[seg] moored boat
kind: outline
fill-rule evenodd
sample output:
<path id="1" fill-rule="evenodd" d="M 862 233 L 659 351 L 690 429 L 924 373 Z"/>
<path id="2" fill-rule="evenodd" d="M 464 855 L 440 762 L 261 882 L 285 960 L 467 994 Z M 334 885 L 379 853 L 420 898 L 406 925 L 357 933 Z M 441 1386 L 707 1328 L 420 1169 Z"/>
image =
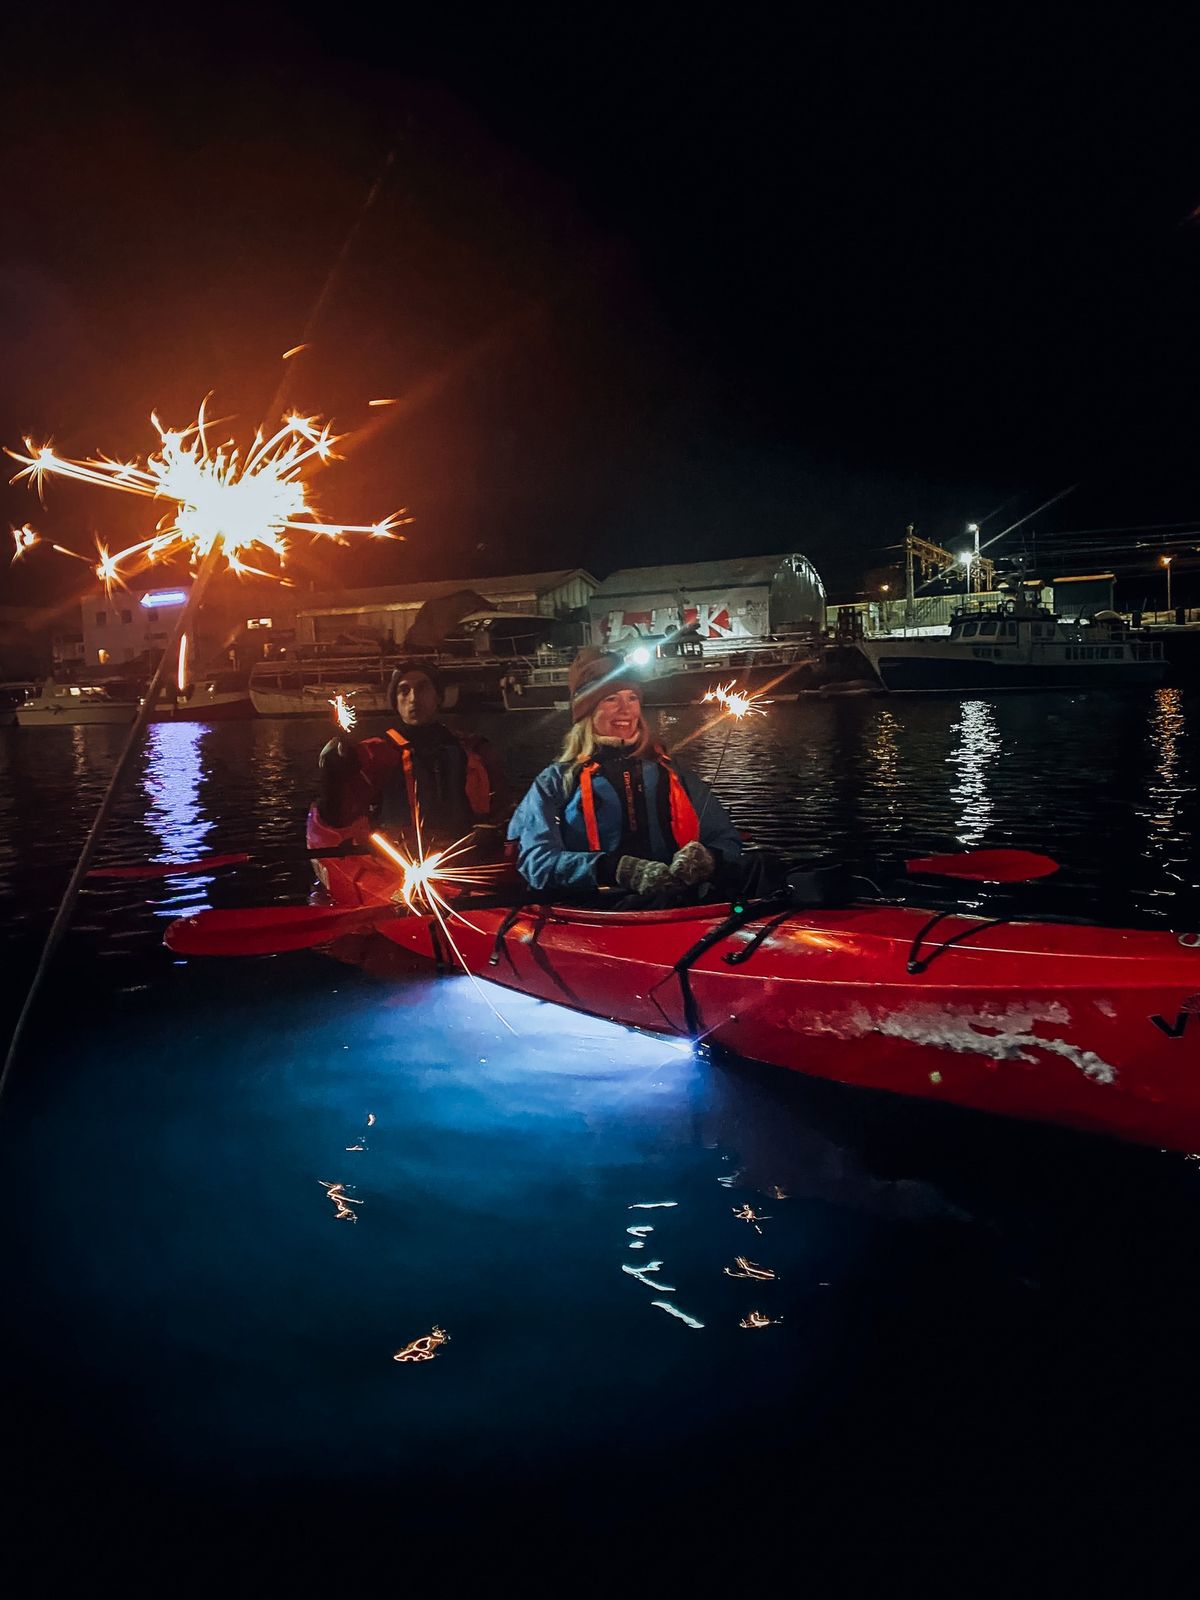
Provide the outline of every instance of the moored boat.
<path id="1" fill-rule="evenodd" d="M 1092 619 L 1065 619 L 1038 605 L 1016 600 L 985 608 L 963 607 L 954 612 L 947 634 L 895 635 L 860 639 L 857 644 L 887 690 L 894 692 L 973 692 L 1002 689 L 1115 688 L 1157 684 L 1166 671 L 1161 644 L 1129 631 L 1117 613 L 1100 613 Z"/>
<path id="2" fill-rule="evenodd" d="M 125 683 L 61 682 L 49 677 L 39 690 L 29 695 L 15 710 L 15 721 L 21 729 L 60 726 L 131 723 L 137 714 L 139 701 L 132 685 Z"/>

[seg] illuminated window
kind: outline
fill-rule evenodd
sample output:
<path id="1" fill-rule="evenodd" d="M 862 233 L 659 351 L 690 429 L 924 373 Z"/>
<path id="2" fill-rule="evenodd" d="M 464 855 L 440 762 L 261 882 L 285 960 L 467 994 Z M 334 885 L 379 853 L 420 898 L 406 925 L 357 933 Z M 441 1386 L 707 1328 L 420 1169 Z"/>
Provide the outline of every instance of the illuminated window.
<path id="1" fill-rule="evenodd" d="M 103 648 L 99 648 L 97 653 L 98 665 L 105 665 L 110 661 L 109 652 Z"/>

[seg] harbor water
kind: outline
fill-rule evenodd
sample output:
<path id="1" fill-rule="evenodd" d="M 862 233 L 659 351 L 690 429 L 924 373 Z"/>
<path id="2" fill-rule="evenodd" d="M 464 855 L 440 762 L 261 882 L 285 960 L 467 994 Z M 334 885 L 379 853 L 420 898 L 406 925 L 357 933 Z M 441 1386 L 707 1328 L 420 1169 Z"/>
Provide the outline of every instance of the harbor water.
<path id="1" fill-rule="evenodd" d="M 602 1558 L 634 1575 L 715 1573 L 755 1591 L 767 1581 L 766 1550 L 792 1548 L 795 1579 L 935 1550 L 998 1566 L 1029 1542 L 1113 1568 L 1184 1514 L 1188 1484 L 1174 1475 L 1198 1418 L 1200 1161 L 845 1088 L 700 1052 L 454 977 L 384 982 L 316 951 L 240 962 L 175 960 L 161 944 L 167 922 L 194 909 L 302 901 L 312 884 L 301 841 L 323 724 L 156 724 L 99 853 L 111 865 L 250 851 L 246 867 L 155 881 L 91 881 L 54 965 L 0 1112 L 4 1205 L 5 1365 L 13 1527 L 32 1537 L 67 1528 L 81 1562 L 138 1541 L 140 1563 L 239 1555 L 242 1572 L 319 1548 L 352 1575 L 370 1536 L 423 1550 L 429 1586 L 473 1538 L 482 1560 L 545 1571 L 551 1549 L 573 1551 L 572 1587 Z M 699 712 L 663 716 L 663 741 L 717 785 L 753 843 L 801 857 L 842 859 L 881 879 L 905 856 L 988 845 L 1044 850 L 1063 863 L 1059 877 L 1019 892 L 1019 909 L 1139 926 L 1199 927 L 1200 701 L 1182 689 L 967 699 L 813 698 L 704 733 Z M 0 731 L 0 873 L 6 1033 L 126 732 L 122 727 Z M 475 718 L 500 747 L 519 787 L 555 754 L 561 715 Z M 426 1362 L 392 1358 L 437 1327 L 450 1336 Z"/>

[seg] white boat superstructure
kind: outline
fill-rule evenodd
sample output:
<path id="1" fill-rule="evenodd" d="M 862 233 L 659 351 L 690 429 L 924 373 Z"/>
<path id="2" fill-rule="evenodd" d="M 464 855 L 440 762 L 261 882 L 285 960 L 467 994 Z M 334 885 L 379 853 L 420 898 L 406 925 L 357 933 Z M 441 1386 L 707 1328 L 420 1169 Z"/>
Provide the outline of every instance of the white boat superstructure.
<path id="1" fill-rule="evenodd" d="M 962 607 L 955 611 L 947 635 L 897 635 L 862 639 L 856 642 L 887 690 L 894 692 L 930 692 L 1135 686 L 1160 682 L 1165 669 L 1161 644 L 1131 633 L 1117 612 L 1102 612 L 1089 619 L 1065 619 L 1035 603 L 1016 600 L 981 608 Z"/>
<path id="2" fill-rule="evenodd" d="M 52 678 L 45 680 L 40 690 L 30 695 L 15 710 L 16 725 L 21 728 L 131 723 L 138 712 L 139 700 L 128 693 L 128 685 L 108 686 L 98 683 L 66 683 Z"/>

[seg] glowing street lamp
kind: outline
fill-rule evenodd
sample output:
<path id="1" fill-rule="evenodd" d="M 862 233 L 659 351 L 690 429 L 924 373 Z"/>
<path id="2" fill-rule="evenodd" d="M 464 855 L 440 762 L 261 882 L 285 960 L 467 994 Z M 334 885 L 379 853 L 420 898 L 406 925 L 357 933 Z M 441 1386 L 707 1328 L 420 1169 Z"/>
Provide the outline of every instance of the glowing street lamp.
<path id="1" fill-rule="evenodd" d="M 1171 564 L 1174 557 L 1165 555 L 1159 558 L 1161 565 L 1166 569 L 1167 589 L 1167 608 L 1170 612 L 1172 608 Z"/>

